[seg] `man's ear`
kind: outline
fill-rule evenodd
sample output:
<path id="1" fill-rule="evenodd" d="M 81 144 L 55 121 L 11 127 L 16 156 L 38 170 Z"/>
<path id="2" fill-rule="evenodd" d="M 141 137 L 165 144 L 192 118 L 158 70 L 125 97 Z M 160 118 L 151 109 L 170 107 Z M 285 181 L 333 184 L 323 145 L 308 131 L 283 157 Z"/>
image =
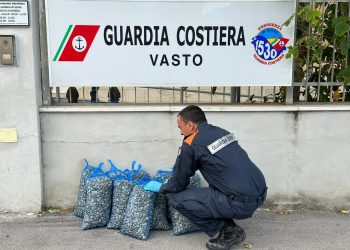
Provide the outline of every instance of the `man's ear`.
<path id="1" fill-rule="evenodd" d="M 191 130 L 193 130 L 194 126 L 194 123 L 192 121 L 188 121 L 188 124 Z"/>
<path id="2" fill-rule="evenodd" d="M 189 124 L 192 131 L 196 131 L 197 129 L 197 125 L 191 121 L 189 123 L 191 124 Z"/>

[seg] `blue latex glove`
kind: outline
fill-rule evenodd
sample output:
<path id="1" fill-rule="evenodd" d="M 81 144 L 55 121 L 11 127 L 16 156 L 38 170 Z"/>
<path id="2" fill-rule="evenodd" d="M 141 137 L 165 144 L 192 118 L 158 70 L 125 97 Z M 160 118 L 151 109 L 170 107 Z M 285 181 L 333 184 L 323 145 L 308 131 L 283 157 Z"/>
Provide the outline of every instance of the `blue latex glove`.
<path id="1" fill-rule="evenodd" d="M 159 192 L 159 191 L 161 187 L 162 183 L 157 181 L 151 181 L 147 183 L 143 188 L 144 190 L 149 191 L 155 192 Z"/>

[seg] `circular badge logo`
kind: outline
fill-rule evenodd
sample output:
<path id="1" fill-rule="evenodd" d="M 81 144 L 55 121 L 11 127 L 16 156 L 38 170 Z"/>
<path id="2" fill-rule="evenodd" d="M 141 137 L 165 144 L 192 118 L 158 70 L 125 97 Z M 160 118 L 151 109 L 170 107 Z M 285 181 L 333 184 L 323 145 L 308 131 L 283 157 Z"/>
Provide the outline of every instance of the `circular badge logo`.
<path id="1" fill-rule="evenodd" d="M 278 25 L 273 23 L 269 23 L 263 25 L 259 27 L 259 31 L 258 35 L 252 38 L 252 43 L 254 47 L 255 51 L 254 58 L 261 63 L 266 65 L 270 65 L 275 64 L 281 60 L 284 56 L 283 52 L 286 51 L 286 44 L 288 43 L 289 39 L 283 37 L 281 30 L 282 28 Z"/>
<path id="2" fill-rule="evenodd" d="M 83 36 L 79 35 L 77 36 L 75 36 L 72 41 L 72 45 L 74 50 L 78 52 L 82 52 L 86 49 L 87 45 L 86 39 Z"/>

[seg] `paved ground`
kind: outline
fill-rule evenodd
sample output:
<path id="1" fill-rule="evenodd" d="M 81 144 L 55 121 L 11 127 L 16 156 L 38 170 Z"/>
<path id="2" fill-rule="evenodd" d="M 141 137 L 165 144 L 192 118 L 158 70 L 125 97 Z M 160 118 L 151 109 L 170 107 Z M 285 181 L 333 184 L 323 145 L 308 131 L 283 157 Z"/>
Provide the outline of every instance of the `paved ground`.
<path id="1" fill-rule="evenodd" d="M 182 250 L 196 250 L 205 249 L 205 243 L 209 238 L 203 233 L 193 233 L 181 236 L 172 236 L 170 231 L 152 231 L 147 241 L 141 241 L 120 234 L 115 231 L 103 228 L 84 231 L 80 231 L 81 220 L 68 213 L 47 213 L 39 216 L 31 214 L 19 215 L 1 213 L 0 218 L 0 250 L 16 249 L 123 249 Z M 325 249 L 329 250 L 338 249 L 350 249 L 350 216 L 331 212 L 297 211 L 281 212 L 258 210 L 253 218 L 237 222 L 246 230 L 247 235 L 246 244 L 251 242 L 250 249 Z M 232 249 L 248 249 L 249 245 L 242 244 Z"/>

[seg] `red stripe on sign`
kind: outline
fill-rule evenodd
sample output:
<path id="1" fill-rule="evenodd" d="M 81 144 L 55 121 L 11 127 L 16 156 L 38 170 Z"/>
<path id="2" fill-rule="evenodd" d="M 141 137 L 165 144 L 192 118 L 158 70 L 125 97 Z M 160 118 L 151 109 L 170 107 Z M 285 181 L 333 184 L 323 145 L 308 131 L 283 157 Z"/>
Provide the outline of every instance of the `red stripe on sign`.
<path id="1" fill-rule="evenodd" d="M 290 39 L 284 38 L 280 38 L 279 40 L 273 47 L 276 51 L 280 51 L 281 49 L 285 47 L 289 40 Z"/>
<path id="2" fill-rule="evenodd" d="M 89 50 L 100 26 L 98 25 L 76 25 L 73 30 L 60 57 L 58 61 L 83 61 Z"/>

